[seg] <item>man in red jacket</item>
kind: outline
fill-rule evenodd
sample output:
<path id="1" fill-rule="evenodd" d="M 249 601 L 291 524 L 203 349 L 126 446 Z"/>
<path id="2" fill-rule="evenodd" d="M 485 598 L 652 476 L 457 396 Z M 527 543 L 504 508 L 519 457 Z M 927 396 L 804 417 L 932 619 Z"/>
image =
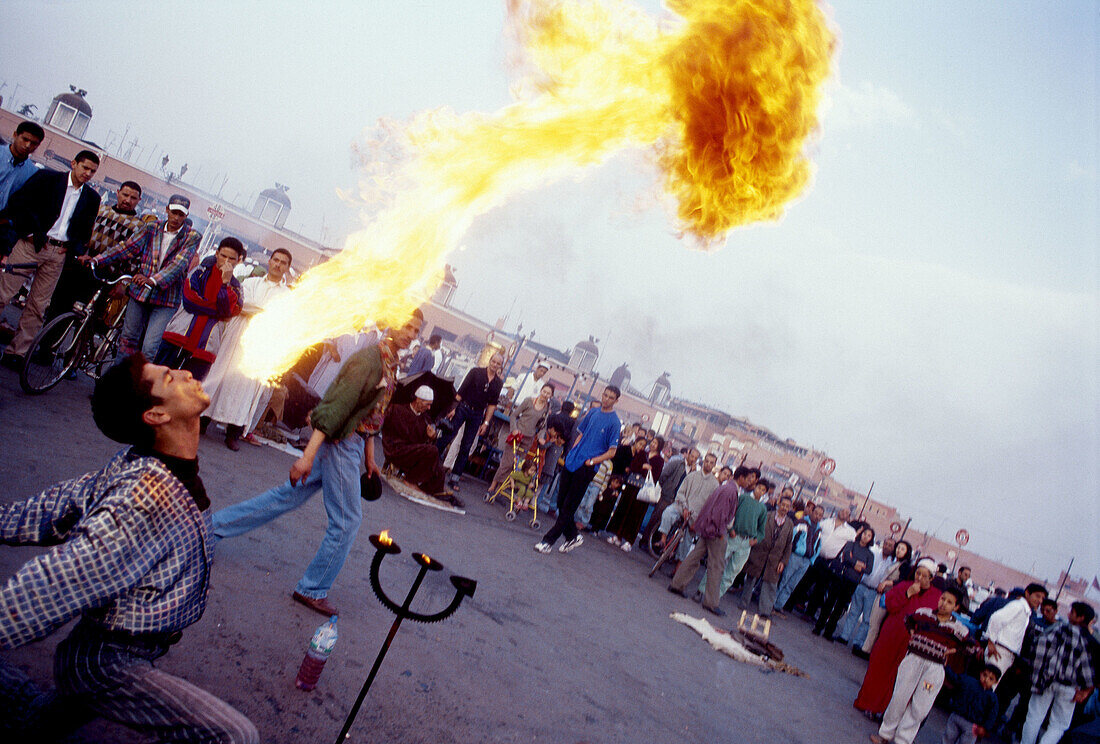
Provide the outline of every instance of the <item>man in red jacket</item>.
<path id="1" fill-rule="evenodd" d="M 242 307 L 242 288 L 232 272 L 245 256 L 243 244 L 235 237 L 226 237 L 221 242 L 215 255 L 205 258 L 191 271 L 183 287 L 183 304 L 169 322 L 163 335 L 161 347 L 156 362 L 177 369 L 187 369 L 200 381 L 206 377 L 216 357 L 228 319 L 240 314 Z"/>

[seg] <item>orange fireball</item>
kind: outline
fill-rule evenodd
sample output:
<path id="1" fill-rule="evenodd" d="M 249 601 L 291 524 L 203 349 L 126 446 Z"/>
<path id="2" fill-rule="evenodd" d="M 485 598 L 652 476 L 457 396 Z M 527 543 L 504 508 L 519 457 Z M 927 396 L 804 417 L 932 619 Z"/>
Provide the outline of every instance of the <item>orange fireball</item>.
<path id="1" fill-rule="evenodd" d="M 292 292 L 276 300 L 250 323 L 243 340 L 245 371 L 261 379 L 288 369 L 304 349 L 324 339 L 355 331 L 372 321 L 382 326 L 404 324 L 414 308 L 428 299 L 441 279 L 447 254 L 456 247 L 474 219 L 518 193 L 599 164 L 626 148 L 655 148 L 667 191 L 676 199 L 679 226 L 707 246 L 738 225 L 779 218 L 785 205 L 804 191 L 812 169 L 803 147 L 817 126 L 816 112 L 835 40 L 814 0 L 669 0 L 669 9 L 678 16 L 663 24 L 622 0 L 511 0 L 510 24 L 524 52 L 516 102 L 493 114 L 434 111 L 421 113 L 399 135 L 406 157 L 395 171 L 375 180 L 399 185 L 385 206 L 363 230 L 349 237 L 341 254 L 308 272 Z"/>

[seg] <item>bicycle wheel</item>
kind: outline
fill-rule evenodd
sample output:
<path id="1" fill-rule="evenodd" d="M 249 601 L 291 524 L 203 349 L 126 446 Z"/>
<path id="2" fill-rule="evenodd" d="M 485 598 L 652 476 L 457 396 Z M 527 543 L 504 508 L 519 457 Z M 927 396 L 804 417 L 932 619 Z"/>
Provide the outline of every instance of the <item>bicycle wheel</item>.
<path id="1" fill-rule="evenodd" d="M 43 327 L 33 341 L 20 374 L 20 384 L 23 390 L 30 394 L 44 393 L 61 381 L 75 366 L 81 357 L 85 343 L 84 316 L 73 311 L 58 316 Z"/>
<path id="2" fill-rule="evenodd" d="M 678 527 L 673 530 L 672 534 L 668 539 L 664 548 L 657 558 L 648 575 L 650 578 L 668 561 L 675 555 L 676 550 L 684 536 L 685 531 L 683 527 Z"/>

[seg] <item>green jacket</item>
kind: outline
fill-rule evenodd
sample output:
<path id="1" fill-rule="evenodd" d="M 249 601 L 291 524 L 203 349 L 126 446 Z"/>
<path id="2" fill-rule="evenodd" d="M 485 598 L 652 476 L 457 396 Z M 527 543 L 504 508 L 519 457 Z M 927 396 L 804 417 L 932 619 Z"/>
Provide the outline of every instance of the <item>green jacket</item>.
<path id="1" fill-rule="evenodd" d="M 764 539 L 767 513 L 766 506 L 754 498 L 751 493 L 744 493 L 739 496 L 737 509 L 732 528 L 737 535 L 748 539 L 754 538 L 759 541 Z"/>
<path id="2" fill-rule="evenodd" d="M 374 408 L 383 390 L 379 385 L 383 380 L 383 366 L 380 352 L 376 344 L 355 353 L 348 358 L 320 402 L 311 412 L 311 425 L 324 433 L 329 440 L 341 440 L 353 433 L 361 422 Z"/>

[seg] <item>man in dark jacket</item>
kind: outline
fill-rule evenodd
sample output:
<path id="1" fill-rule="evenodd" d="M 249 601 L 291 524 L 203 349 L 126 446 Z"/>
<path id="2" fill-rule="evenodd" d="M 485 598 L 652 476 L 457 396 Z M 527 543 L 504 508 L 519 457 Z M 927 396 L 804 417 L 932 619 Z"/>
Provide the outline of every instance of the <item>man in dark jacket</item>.
<path id="1" fill-rule="evenodd" d="M 764 617 L 770 617 L 775 604 L 778 582 L 791 555 L 794 520 L 788 516 L 792 505 L 791 498 L 785 490 L 774 511 L 766 519 L 764 539 L 752 546 L 745 569 L 746 576 L 740 600 L 741 607 L 748 609 L 756 586 L 760 585 L 759 614 Z"/>
<path id="2" fill-rule="evenodd" d="M 23 358 L 39 330 L 68 253 L 80 256 L 89 240 L 100 203 L 100 197 L 87 183 L 97 171 L 100 158 L 94 153 L 84 149 L 72 160 L 70 172 L 42 170 L 36 173 L 11 197 L 0 215 L 0 254 L 13 264 L 35 264 L 34 277 L 16 333 L 6 350 L 4 364 L 14 369 L 22 368 Z M 22 285 L 24 277 L 18 274 L 4 274 L 0 279 L 0 313 Z"/>

